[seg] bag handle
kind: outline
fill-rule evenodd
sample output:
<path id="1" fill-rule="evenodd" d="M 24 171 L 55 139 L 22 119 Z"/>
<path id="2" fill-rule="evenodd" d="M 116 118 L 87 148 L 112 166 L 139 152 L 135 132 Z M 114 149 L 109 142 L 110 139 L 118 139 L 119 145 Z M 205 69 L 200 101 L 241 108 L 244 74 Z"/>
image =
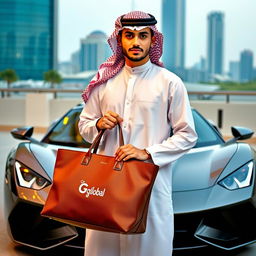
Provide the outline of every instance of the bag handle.
<path id="1" fill-rule="evenodd" d="M 99 144 L 104 132 L 105 132 L 105 129 L 101 130 L 100 130 L 98 134 L 94 140 L 90 148 L 89 147 L 89 151 L 93 149 L 93 153 L 96 153 L 98 149 Z M 119 144 L 120 146 L 124 145 L 124 141 L 123 136 L 122 129 L 119 123 L 117 125 L 119 129 Z"/>
<path id="2" fill-rule="evenodd" d="M 81 163 L 83 165 L 88 165 L 90 161 L 92 153 L 92 149 L 94 154 L 97 152 L 98 148 L 99 145 L 104 132 L 105 132 L 105 129 L 102 130 L 101 129 L 91 145 L 88 151 L 83 159 Z M 122 146 L 124 145 L 124 141 L 123 136 L 122 129 L 119 123 L 117 124 L 119 131 L 119 145 Z M 120 171 L 121 170 L 123 165 L 123 161 L 116 161 L 114 166 L 113 169 L 116 170 Z"/>

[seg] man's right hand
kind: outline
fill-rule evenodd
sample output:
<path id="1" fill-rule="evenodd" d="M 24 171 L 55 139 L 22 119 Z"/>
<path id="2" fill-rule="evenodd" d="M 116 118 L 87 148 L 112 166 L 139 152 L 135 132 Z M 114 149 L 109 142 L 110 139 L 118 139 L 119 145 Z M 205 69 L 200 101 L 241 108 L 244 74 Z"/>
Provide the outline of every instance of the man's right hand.
<path id="1" fill-rule="evenodd" d="M 98 130 L 107 129 L 111 129 L 113 128 L 118 124 L 116 123 L 120 123 L 124 120 L 116 113 L 111 111 L 107 111 L 104 115 L 104 116 L 99 119 L 96 125 Z"/>

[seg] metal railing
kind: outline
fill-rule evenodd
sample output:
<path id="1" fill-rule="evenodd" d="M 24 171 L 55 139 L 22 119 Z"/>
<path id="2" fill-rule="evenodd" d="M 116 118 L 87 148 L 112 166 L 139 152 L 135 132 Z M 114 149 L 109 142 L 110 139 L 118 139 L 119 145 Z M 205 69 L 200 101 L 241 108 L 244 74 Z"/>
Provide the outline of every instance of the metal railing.
<path id="1" fill-rule="evenodd" d="M 209 91 L 191 91 L 187 93 L 190 95 L 197 95 L 199 100 L 201 99 L 205 99 L 205 96 L 213 96 L 220 95 L 225 96 L 225 100 L 227 104 L 228 103 L 230 102 L 230 96 L 256 96 L 256 91 Z"/>
<path id="2" fill-rule="evenodd" d="M 75 93 L 80 94 L 84 91 L 80 89 L 63 89 L 45 88 L 9 88 L 11 89 L 5 88 L 0 88 L 1 94 L 1 98 L 8 97 L 12 94 L 10 93 L 51 93 L 53 94 L 55 99 L 57 98 L 57 93 Z"/>
<path id="3" fill-rule="evenodd" d="M 5 88 L 0 88 L 1 96 L 2 98 L 11 96 L 11 93 L 51 93 L 53 94 L 55 99 L 57 98 L 57 94 L 59 93 L 66 94 L 75 93 L 80 94 L 84 91 L 80 89 L 62 89 L 42 88 L 9 88 L 11 89 Z M 197 99 L 201 100 L 210 99 L 210 96 L 220 95 L 225 96 L 225 99 L 226 103 L 230 103 L 230 96 L 256 96 L 256 91 L 189 91 L 188 94 L 191 95 L 196 95 Z"/>

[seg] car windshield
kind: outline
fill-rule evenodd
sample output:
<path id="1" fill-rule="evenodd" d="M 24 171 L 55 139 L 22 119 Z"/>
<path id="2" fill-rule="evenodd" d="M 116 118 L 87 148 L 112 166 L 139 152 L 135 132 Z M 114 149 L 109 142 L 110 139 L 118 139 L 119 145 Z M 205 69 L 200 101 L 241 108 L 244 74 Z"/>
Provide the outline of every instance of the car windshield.
<path id="1" fill-rule="evenodd" d="M 57 124 L 50 131 L 42 141 L 49 144 L 53 144 L 67 146 L 88 148 L 91 145 L 83 139 L 79 132 L 78 127 L 79 116 L 82 109 L 80 106 L 71 110 L 57 122 Z M 193 116 L 195 124 L 196 131 L 198 135 L 198 139 L 197 144 L 193 147 L 201 147 L 219 144 L 223 144 L 223 140 L 214 127 L 210 124 L 195 110 L 193 110 Z"/>
<path id="2" fill-rule="evenodd" d="M 196 145 L 193 147 L 201 147 L 213 145 L 222 144 L 224 143 L 224 141 L 218 131 L 208 122 L 195 110 L 193 108 L 193 112 L 192 110 L 195 125 L 196 133 L 197 131 L 198 139 Z"/>
<path id="3" fill-rule="evenodd" d="M 90 147 L 90 143 L 86 142 L 82 137 L 79 132 L 78 127 L 79 117 L 81 110 L 81 108 L 74 108 L 61 118 L 53 128 L 42 141 L 49 144 L 53 144 L 66 146 L 81 147 L 86 148 Z"/>

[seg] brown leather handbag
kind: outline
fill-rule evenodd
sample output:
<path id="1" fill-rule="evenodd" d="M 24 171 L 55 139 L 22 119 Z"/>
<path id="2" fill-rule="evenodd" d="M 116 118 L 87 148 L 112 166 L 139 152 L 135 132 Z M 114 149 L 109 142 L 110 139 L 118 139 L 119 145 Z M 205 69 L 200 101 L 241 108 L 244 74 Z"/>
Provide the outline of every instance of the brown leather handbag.
<path id="1" fill-rule="evenodd" d="M 132 160 L 117 162 L 114 157 L 96 154 L 97 149 L 104 131 L 102 129 L 92 144 L 87 153 L 72 150 L 62 149 L 58 149 L 54 172 L 53 181 L 49 194 L 41 214 L 59 221 L 84 228 L 127 234 L 136 234 L 145 232 L 148 207 L 152 188 L 158 171 L 158 166 L 138 160 Z M 119 137 L 120 145 L 123 145 L 123 134 L 119 126 Z"/>

